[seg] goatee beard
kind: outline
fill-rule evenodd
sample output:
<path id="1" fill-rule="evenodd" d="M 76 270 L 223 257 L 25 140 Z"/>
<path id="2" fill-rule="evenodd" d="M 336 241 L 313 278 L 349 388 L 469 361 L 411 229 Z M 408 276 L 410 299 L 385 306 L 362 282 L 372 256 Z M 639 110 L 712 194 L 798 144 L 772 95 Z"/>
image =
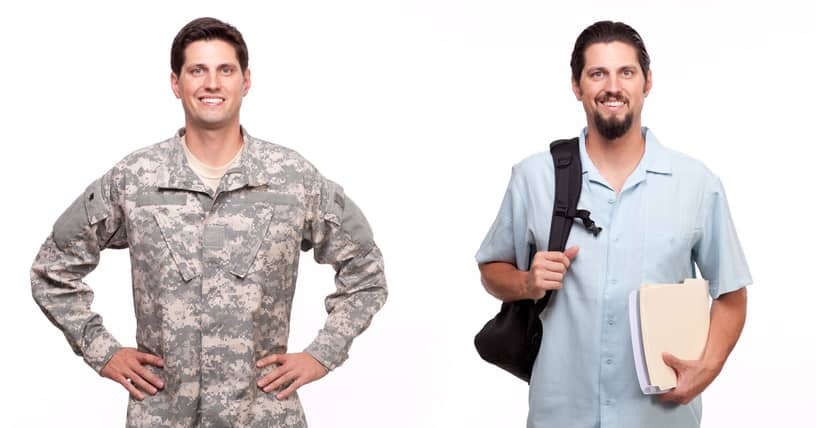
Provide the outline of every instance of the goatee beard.
<path id="1" fill-rule="evenodd" d="M 617 119 L 613 116 L 609 119 L 604 119 L 597 110 L 593 115 L 593 120 L 600 135 L 609 140 L 614 140 L 624 135 L 631 128 L 633 120 L 633 114 L 631 113 L 625 115 L 622 121 Z"/>

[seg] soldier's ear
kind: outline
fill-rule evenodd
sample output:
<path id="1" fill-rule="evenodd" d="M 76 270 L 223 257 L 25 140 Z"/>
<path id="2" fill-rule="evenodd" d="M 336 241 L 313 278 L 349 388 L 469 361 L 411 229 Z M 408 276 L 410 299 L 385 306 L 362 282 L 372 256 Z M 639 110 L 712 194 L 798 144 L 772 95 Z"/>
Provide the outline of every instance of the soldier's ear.
<path id="1" fill-rule="evenodd" d="M 243 73 L 243 79 L 244 77 L 242 96 L 246 96 L 251 86 L 251 79 L 250 70 L 248 67 Z"/>
<path id="2" fill-rule="evenodd" d="M 178 76 L 173 72 L 171 72 L 170 78 L 171 84 L 171 88 L 176 98 L 180 98 L 179 88 L 178 85 Z"/>

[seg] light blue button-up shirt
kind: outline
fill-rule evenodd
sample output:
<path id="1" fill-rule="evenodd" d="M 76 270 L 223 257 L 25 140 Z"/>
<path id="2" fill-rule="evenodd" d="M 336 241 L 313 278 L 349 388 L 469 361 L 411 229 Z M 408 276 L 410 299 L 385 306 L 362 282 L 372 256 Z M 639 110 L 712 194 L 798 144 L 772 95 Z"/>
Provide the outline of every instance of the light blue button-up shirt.
<path id="1" fill-rule="evenodd" d="M 530 383 L 528 428 L 639 427 L 683 428 L 700 426 L 702 404 L 700 396 L 687 405 L 663 404 L 654 396 L 643 395 L 640 390 L 634 364 L 628 320 L 628 298 L 630 291 L 650 282 L 673 283 L 695 275 L 694 263 L 709 284 L 712 298 L 748 285 L 752 280 L 732 222 L 724 191 L 720 179 L 698 161 L 662 146 L 651 131 L 643 127 L 646 143 L 644 156 L 618 195 L 600 174 L 587 155 L 585 143 L 586 129 L 579 136 L 583 178 L 579 208 L 591 210 L 592 217 L 603 230 L 596 238 L 576 221 L 566 247 L 578 245 L 580 250 L 563 280 L 564 287 L 555 294 L 541 316 L 545 331 Z M 498 215 L 476 256 L 477 262 L 503 261 L 527 267 L 527 243 L 535 243 L 539 250 L 546 250 L 553 207 L 554 181 L 552 158 L 548 151 L 530 157 L 514 166 L 511 179 Z"/>

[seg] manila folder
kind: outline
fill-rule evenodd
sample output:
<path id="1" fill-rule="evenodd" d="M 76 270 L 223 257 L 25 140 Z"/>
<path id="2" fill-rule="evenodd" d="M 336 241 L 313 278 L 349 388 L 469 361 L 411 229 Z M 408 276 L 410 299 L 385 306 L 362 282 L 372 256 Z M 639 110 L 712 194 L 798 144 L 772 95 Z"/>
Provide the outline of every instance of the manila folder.
<path id="1" fill-rule="evenodd" d="M 681 284 L 647 284 L 640 288 L 640 316 L 644 355 L 650 384 L 664 390 L 676 387 L 677 378 L 674 370 L 663 362 L 662 353 L 667 352 L 681 359 L 688 360 L 697 360 L 701 358 L 708 338 L 710 316 L 707 281 L 700 279 L 687 279 Z"/>

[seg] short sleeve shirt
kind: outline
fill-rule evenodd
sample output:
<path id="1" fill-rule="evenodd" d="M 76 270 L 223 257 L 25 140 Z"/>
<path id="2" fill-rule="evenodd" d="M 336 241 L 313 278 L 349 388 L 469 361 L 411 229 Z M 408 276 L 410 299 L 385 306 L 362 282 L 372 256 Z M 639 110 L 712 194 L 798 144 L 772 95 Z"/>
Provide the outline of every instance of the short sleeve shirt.
<path id="1" fill-rule="evenodd" d="M 628 319 L 628 297 L 630 292 L 645 283 L 675 283 L 695 276 L 695 264 L 703 278 L 709 281 L 711 298 L 748 286 L 752 279 L 732 221 L 723 187 L 718 177 L 698 161 L 662 146 L 651 131 L 643 127 L 646 144 L 643 157 L 618 195 L 600 174 L 587 155 L 585 142 L 586 129 L 578 136 L 583 170 L 582 191 L 578 207 L 591 211 L 593 220 L 604 230 L 596 237 L 577 223 L 572 229 L 567 246 L 579 246 L 580 250 L 564 278 L 564 287 L 556 293 L 541 315 L 544 333 L 530 384 L 528 427 L 654 427 L 671 428 L 699 427 L 701 415 L 701 397 L 687 405 L 665 404 L 641 393 L 634 365 Z M 554 177 L 551 153 L 545 152 L 531 156 L 513 167 L 512 176 L 497 217 L 476 255 L 477 263 L 501 261 L 527 267 L 527 245 L 534 242 L 539 250 L 546 250 L 553 207 Z"/>

